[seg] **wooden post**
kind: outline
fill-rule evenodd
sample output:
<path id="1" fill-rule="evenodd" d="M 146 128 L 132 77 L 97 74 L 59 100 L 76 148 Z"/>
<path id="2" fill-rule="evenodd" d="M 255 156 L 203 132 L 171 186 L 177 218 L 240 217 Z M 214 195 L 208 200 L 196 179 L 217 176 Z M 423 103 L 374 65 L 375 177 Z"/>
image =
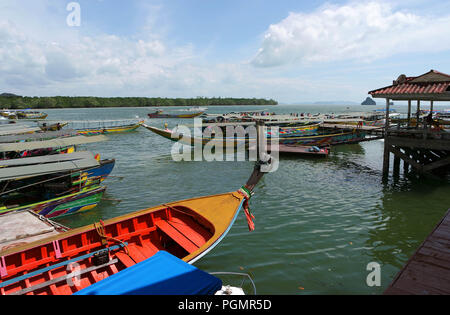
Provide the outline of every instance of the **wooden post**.
<path id="1" fill-rule="evenodd" d="M 389 111 L 390 101 L 388 97 L 386 100 L 386 113 L 385 130 L 384 149 L 383 168 L 383 176 L 387 176 L 389 172 L 389 162 L 390 154 L 388 138 L 389 120 Z"/>
<path id="2" fill-rule="evenodd" d="M 417 104 L 416 119 L 416 127 L 418 130 L 419 126 L 419 118 L 420 112 L 419 114 L 420 110 L 420 100 L 417 100 Z"/>
<path id="3" fill-rule="evenodd" d="M 409 171 L 409 165 L 404 159 L 403 162 L 403 166 L 404 174 L 407 174 Z"/>
<path id="4" fill-rule="evenodd" d="M 390 100 L 388 97 L 386 100 L 386 116 L 385 127 L 385 131 L 386 133 L 389 127 L 389 114 L 390 104 Z"/>
<path id="5" fill-rule="evenodd" d="M 430 102 L 430 112 L 433 112 L 434 102 L 432 99 Z"/>
<path id="6" fill-rule="evenodd" d="M 394 155 L 393 172 L 394 176 L 398 176 L 400 168 L 400 157 L 394 154 Z"/>
<path id="7" fill-rule="evenodd" d="M 408 100 L 408 107 L 407 122 L 407 126 L 410 127 L 411 111 L 411 100 Z"/>

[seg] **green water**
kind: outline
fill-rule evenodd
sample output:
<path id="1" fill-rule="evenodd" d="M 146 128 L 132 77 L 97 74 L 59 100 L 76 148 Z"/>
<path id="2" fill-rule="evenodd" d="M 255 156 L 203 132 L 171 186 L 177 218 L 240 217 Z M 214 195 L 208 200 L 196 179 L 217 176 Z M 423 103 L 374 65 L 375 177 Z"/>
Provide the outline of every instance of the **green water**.
<path id="1" fill-rule="evenodd" d="M 209 272 L 218 271 L 246 272 L 252 275 L 259 294 L 381 294 L 401 267 L 434 227 L 450 206 L 450 180 L 421 180 L 412 175 L 382 180 L 381 172 L 383 141 L 377 141 L 334 147 L 327 159 L 282 157 L 278 170 L 265 176 L 255 190 L 250 206 L 255 216 L 256 231 L 249 233 L 244 215 L 241 213 L 225 239 L 207 255 L 194 265 Z M 108 136 L 110 141 L 84 146 L 106 158 L 116 158 L 116 165 L 110 177 L 104 183 L 107 187 L 105 198 L 98 207 L 87 212 L 63 218 L 58 221 L 73 228 L 163 203 L 198 196 L 216 194 L 235 190 L 245 183 L 253 169 L 253 162 L 174 162 L 170 154 L 173 143 L 141 127 L 136 132 Z M 153 108 L 112 108 L 108 109 L 79 109 L 47 110 L 50 119 L 129 119 L 138 116 L 144 118 Z M 319 113 L 370 110 L 376 107 L 346 106 L 313 106 L 245 107 L 210 107 L 208 112 L 213 113 L 257 109 L 267 109 L 279 113 L 302 112 Z M 371 261 L 381 264 L 381 287 L 368 287 L 366 278 L 370 272 L 365 269 Z M 159 127 L 166 121 L 172 126 L 177 122 L 192 123 L 192 121 L 156 120 L 146 122 Z M 407 107 L 395 106 L 400 111 Z"/>

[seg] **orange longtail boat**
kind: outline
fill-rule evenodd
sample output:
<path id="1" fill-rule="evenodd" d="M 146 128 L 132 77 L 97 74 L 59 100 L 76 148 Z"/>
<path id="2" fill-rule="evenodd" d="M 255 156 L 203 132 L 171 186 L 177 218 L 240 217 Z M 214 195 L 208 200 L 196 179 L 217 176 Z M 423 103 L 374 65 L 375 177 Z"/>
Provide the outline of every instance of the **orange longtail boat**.
<path id="1" fill-rule="evenodd" d="M 254 229 L 251 214 L 248 210 L 248 202 L 253 189 L 264 173 L 261 172 L 261 163 L 257 163 L 251 177 L 245 186 L 234 192 L 167 203 L 154 207 L 72 230 L 28 244 L 9 245 L 5 250 L 0 249 L 0 295 L 63 295 L 72 294 L 144 260 L 163 250 L 191 264 L 205 255 L 223 239 L 233 224 L 240 210 L 244 209 L 250 230 Z"/>

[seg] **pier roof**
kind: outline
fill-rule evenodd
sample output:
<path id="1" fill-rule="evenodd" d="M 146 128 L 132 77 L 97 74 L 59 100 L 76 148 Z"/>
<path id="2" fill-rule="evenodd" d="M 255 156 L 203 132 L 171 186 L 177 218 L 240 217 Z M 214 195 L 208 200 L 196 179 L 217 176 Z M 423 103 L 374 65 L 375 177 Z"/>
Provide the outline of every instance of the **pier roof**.
<path id="1" fill-rule="evenodd" d="M 432 70 L 424 74 L 416 77 L 407 77 L 404 75 L 400 75 L 398 79 L 394 81 L 392 85 L 374 90 L 369 92 L 374 98 L 388 98 L 394 100 L 427 100 L 446 101 L 450 101 L 450 75 L 434 70 Z"/>

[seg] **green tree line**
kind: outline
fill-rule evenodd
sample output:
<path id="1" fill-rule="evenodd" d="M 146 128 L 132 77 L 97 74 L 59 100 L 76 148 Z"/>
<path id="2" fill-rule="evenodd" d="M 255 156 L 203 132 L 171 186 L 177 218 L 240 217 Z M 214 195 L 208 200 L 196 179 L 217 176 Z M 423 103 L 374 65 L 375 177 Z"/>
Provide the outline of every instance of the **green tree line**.
<path id="1" fill-rule="evenodd" d="M 276 105 L 279 103 L 274 100 L 251 98 L 226 98 L 218 97 L 208 98 L 204 97 L 190 98 L 162 98 L 156 97 L 152 98 L 140 97 L 112 97 L 108 98 L 102 97 L 71 97 L 65 96 L 43 97 L 0 96 L 0 108 L 17 109 L 33 109 L 56 108 L 80 108 L 103 107 L 148 107 L 171 106 L 207 106 L 230 105 Z"/>

